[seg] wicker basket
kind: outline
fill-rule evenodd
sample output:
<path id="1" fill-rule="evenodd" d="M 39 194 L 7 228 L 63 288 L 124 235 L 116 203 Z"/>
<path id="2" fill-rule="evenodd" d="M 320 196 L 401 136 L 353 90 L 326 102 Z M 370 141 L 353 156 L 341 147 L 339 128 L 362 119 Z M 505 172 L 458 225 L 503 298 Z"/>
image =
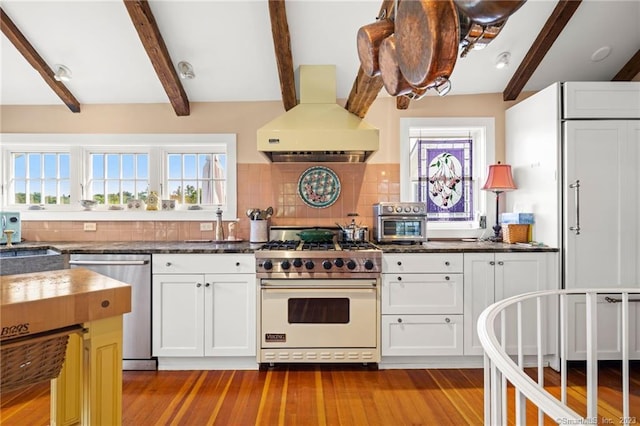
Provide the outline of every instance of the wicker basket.
<path id="1" fill-rule="evenodd" d="M 528 242 L 529 238 L 529 224 L 506 224 L 502 226 L 503 234 L 503 242 L 508 243 Z"/>
<path id="2" fill-rule="evenodd" d="M 82 329 L 79 325 L 36 334 L 30 336 L 12 339 L 0 343 L 1 374 L 0 393 L 2 393 L 37 383 L 57 378 L 64 362 L 67 344 L 69 335 Z"/>

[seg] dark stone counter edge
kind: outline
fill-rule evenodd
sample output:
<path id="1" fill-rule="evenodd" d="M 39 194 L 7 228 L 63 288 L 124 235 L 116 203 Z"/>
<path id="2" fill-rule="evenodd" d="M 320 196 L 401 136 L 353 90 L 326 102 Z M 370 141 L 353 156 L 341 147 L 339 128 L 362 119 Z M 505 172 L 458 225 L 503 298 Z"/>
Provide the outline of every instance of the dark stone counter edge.
<path id="1" fill-rule="evenodd" d="M 57 250 L 64 254 L 137 254 L 210 253 L 214 254 L 227 253 L 254 253 L 262 244 L 251 244 L 247 242 L 222 244 L 216 243 L 157 242 L 132 242 L 24 242 L 16 244 L 12 247 L 0 246 L 0 251 L 25 250 L 31 250 L 36 248 Z M 449 253 L 484 252 L 559 252 L 558 248 L 546 247 L 531 247 L 513 244 L 485 242 L 475 242 L 439 241 L 437 242 L 429 242 L 423 245 L 415 244 L 416 245 L 381 244 L 377 246 L 385 253 Z"/>

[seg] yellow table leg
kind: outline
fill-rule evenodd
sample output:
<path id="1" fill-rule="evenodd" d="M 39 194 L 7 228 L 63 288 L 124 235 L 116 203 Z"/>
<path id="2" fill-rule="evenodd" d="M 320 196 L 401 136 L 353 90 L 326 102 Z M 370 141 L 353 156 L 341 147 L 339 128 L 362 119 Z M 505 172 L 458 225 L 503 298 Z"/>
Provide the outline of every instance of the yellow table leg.
<path id="1" fill-rule="evenodd" d="M 76 342 L 76 337 L 70 339 L 65 361 L 60 377 L 52 381 L 51 406 L 51 417 L 52 425 L 71 425 L 75 424 L 117 426 L 122 424 L 122 315 L 83 324 L 87 332 Z"/>

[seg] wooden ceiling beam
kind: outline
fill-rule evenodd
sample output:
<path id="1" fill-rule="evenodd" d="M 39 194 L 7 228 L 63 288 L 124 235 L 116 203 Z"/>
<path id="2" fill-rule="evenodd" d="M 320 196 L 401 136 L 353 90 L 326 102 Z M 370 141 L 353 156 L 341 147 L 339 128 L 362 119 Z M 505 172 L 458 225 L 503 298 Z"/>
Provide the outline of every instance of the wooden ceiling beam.
<path id="1" fill-rule="evenodd" d="M 565 27 L 581 3 L 581 0 L 559 0 L 556 6 L 523 60 L 508 84 L 503 93 L 503 101 L 509 101 L 515 100 L 540 64 L 544 57 Z"/>
<path id="2" fill-rule="evenodd" d="M 355 80 L 348 98 L 345 105 L 345 109 L 361 118 L 363 118 L 383 87 L 382 77 L 379 75 L 372 77 L 365 74 L 361 66 L 360 66 Z M 384 12 L 386 17 L 391 18 L 395 15 L 395 0 L 383 0 L 378 17 Z"/>
<path id="3" fill-rule="evenodd" d="M 5 35 L 12 43 L 27 61 L 42 77 L 47 84 L 73 113 L 80 113 L 80 103 L 61 81 L 56 81 L 54 72 L 17 27 L 1 7 L 0 9 L 0 28 Z"/>
<path id="4" fill-rule="evenodd" d="M 161 83 L 177 116 L 188 116 L 190 113 L 190 108 L 189 101 L 176 71 L 154 17 L 149 4 L 147 0 L 124 0 L 125 6 L 143 45 Z"/>
<path id="5" fill-rule="evenodd" d="M 613 78 L 612 81 L 630 81 L 640 73 L 640 48 Z"/>
<path id="6" fill-rule="evenodd" d="M 290 35 L 286 11 L 285 0 L 268 0 L 272 35 L 279 77 L 283 104 L 286 112 L 297 105 L 293 60 L 292 56 Z"/>

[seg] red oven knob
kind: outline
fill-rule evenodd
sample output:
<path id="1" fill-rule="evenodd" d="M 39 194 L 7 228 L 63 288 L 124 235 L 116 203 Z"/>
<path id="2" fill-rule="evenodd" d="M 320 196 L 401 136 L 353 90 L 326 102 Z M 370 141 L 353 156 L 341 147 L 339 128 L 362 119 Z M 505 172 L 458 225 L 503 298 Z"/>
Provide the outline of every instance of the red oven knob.
<path id="1" fill-rule="evenodd" d="M 266 260 L 263 264 L 263 268 L 266 270 L 271 270 L 273 267 L 272 261 L 270 260 Z"/>
<path id="2" fill-rule="evenodd" d="M 309 260 L 305 262 L 305 268 L 309 270 L 313 269 L 315 265 L 314 265 L 313 261 Z"/>
<path id="3" fill-rule="evenodd" d="M 347 268 L 351 270 L 355 269 L 356 267 L 356 262 L 353 260 L 349 260 L 347 263 Z"/>
<path id="4" fill-rule="evenodd" d="M 343 259 L 339 258 L 337 259 L 335 259 L 334 263 L 336 267 L 342 267 L 344 266 L 344 262 Z"/>
<path id="5" fill-rule="evenodd" d="M 324 260 L 322 263 L 323 268 L 326 270 L 327 270 L 331 269 L 332 265 L 332 263 L 328 260 Z"/>
<path id="6" fill-rule="evenodd" d="M 285 260 L 281 262 L 281 265 L 282 269 L 287 270 L 292 266 L 288 260 Z"/>
<path id="7" fill-rule="evenodd" d="M 302 265 L 302 260 L 298 258 L 297 258 L 293 261 L 293 265 L 297 268 L 301 267 Z"/>

